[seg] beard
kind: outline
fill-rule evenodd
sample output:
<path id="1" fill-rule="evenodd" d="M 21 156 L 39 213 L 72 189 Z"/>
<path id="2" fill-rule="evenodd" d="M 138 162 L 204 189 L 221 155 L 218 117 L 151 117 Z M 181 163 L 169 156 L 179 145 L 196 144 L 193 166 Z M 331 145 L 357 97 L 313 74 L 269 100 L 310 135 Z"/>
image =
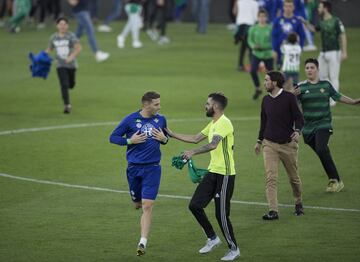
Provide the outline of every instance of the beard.
<path id="1" fill-rule="evenodd" d="M 209 117 L 213 117 L 214 113 L 215 113 L 213 109 L 214 108 L 209 108 L 206 112 L 206 116 Z"/>

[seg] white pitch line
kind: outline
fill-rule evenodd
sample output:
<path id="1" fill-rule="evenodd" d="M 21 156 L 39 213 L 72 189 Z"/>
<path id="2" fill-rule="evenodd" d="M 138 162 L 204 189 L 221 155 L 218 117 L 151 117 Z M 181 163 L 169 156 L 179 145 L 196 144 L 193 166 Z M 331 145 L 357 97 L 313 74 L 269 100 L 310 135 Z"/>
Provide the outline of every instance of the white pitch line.
<path id="1" fill-rule="evenodd" d="M 85 123 L 73 124 L 54 126 L 50 126 L 34 128 L 26 128 L 10 130 L 6 130 L 0 131 L 0 136 L 11 135 L 22 133 L 38 132 L 45 131 L 64 129 L 80 128 L 100 126 L 115 126 L 120 122 L 97 122 L 93 123 Z M 166 122 L 172 123 L 181 122 L 201 122 L 208 121 L 208 119 L 204 117 L 205 118 L 188 118 L 170 119 Z M 240 121 L 259 121 L 259 117 L 232 117 L 231 120 L 235 122 Z M 338 120 L 347 119 L 359 119 L 360 116 L 335 116 L 332 118 Z"/>
<path id="2" fill-rule="evenodd" d="M 126 194 L 130 193 L 127 191 L 105 188 L 89 186 L 71 184 L 59 182 L 43 180 L 36 179 L 17 176 L 10 175 L 8 174 L 0 173 L 0 177 L 31 182 L 35 183 L 44 184 L 59 186 L 71 188 L 90 190 L 117 193 Z M 332 211 L 357 212 L 360 212 L 360 209 L 335 208 L 330 207 L 312 206 L 303 206 L 308 209 L 314 209 Z M 251 205 L 262 206 L 267 206 L 267 203 L 233 200 L 230 202 L 237 204 Z M 158 194 L 159 197 L 165 198 L 180 199 L 184 199 L 188 200 L 192 198 L 188 196 L 168 195 L 162 194 Z M 288 207 L 293 208 L 293 205 L 287 204 L 279 204 L 279 206 L 284 207 Z"/>

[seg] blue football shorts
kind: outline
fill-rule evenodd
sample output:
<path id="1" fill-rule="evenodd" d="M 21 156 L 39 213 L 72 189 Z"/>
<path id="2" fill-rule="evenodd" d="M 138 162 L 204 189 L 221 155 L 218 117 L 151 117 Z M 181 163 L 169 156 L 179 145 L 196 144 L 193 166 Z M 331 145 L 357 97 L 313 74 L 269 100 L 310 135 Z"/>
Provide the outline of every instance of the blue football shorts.
<path id="1" fill-rule="evenodd" d="M 159 164 L 139 165 L 129 164 L 127 168 L 127 176 L 129 187 L 131 197 L 134 202 L 140 202 L 144 199 L 155 200 L 159 190 L 161 175 L 161 167 Z"/>

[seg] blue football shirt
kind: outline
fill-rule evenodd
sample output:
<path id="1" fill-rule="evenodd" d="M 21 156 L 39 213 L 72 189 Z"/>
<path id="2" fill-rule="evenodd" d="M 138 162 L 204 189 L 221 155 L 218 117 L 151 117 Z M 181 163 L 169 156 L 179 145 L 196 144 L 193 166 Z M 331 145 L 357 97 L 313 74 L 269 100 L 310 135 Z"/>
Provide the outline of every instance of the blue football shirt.
<path id="1" fill-rule="evenodd" d="M 146 164 L 159 163 L 161 158 L 160 143 L 159 141 L 153 138 L 152 131 L 154 129 L 160 129 L 167 135 L 166 131 L 163 129 L 167 127 L 166 119 L 163 115 L 157 114 L 154 116 L 149 118 L 145 118 L 140 114 L 140 110 L 125 117 L 116 128 L 112 133 L 110 137 L 110 142 L 116 144 L 123 146 L 128 145 L 127 148 L 126 158 L 129 164 Z M 147 134 L 146 142 L 138 144 L 133 144 L 127 145 L 127 142 L 127 139 L 130 139 L 133 134 L 138 132 Z"/>

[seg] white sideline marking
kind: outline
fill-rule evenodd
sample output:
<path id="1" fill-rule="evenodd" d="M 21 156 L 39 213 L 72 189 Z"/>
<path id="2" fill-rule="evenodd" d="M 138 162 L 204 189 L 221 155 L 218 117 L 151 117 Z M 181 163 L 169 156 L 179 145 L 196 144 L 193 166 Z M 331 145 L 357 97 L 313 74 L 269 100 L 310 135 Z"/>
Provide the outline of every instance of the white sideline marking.
<path id="1" fill-rule="evenodd" d="M 11 175 L 2 173 L 0 173 L 1 178 L 2 177 L 30 182 L 36 183 L 53 185 L 66 187 L 73 188 L 91 190 L 109 192 L 125 194 L 129 194 L 129 192 L 127 191 L 118 190 L 106 188 L 87 186 L 81 185 L 77 185 L 65 183 L 52 181 L 42 180 Z M 311 209 L 325 210 L 332 211 L 356 212 L 360 212 L 360 209 L 335 208 L 330 207 L 310 206 L 304 206 L 304 208 Z M 232 203 L 248 205 L 267 206 L 267 203 L 257 202 L 250 202 L 246 201 L 232 200 Z M 192 197 L 186 196 L 168 195 L 162 194 L 158 194 L 159 197 L 167 198 L 180 199 L 184 199 L 188 200 Z M 279 204 L 279 206 L 284 207 L 289 207 L 293 208 L 294 205 L 284 204 Z"/>
<path id="2" fill-rule="evenodd" d="M 116 126 L 119 122 L 97 122 L 91 123 L 72 124 L 66 125 L 52 126 L 33 128 L 25 128 L 21 129 L 9 130 L 0 131 L 0 136 L 24 133 L 36 132 L 63 129 L 82 128 L 86 127 L 101 126 Z M 185 118 L 173 119 L 169 119 L 166 121 L 170 123 L 183 122 L 197 122 L 206 121 L 209 119 L 205 118 Z M 238 121 L 258 121 L 261 119 L 258 117 L 232 117 L 231 120 L 235 122 Z M 342 119 L 359 119 L 360 116 L 334 116 L 333 119 L 341 120 Z"/>

